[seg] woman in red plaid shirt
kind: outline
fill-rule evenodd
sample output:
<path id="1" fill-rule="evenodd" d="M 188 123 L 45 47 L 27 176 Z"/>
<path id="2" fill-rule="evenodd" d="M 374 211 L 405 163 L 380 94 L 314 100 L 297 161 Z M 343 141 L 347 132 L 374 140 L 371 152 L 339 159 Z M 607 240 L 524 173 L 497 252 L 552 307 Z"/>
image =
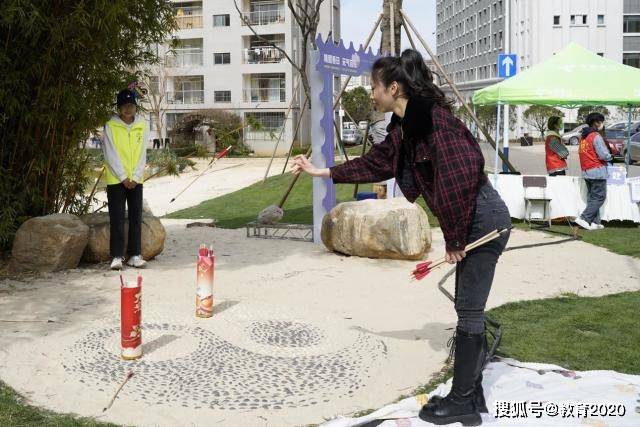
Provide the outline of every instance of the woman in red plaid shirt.
<path id="1" fill-rule="evenodd" d="M 419 52 L 406 49 L 400 57 L 387 57 L 377 60 L 372 69 L 372 100 L 379 111 L 394 112 L 385 141 L 372 147 L 366 155 L 335 167 L 322 169 L 314 167 L 305 156 L 297 156 L 294 160 L 293 173 L 305 172 L 315 177 L 331 177 L 335 183 L 363 183 L 383 181 L 395 177 L 405 197 L 412 203 L 421 195 L 438 218 L 446 244 L 446 258 L 449 263 L 456 264 L 456 298 L 455 307 L 458 317 L 455 341 L 454 377 L 451 392 L 445 397 L 432 398 L 420 411 L 420 418 L 435 424 L 446 424 L 460 422 L 464 425 L 481 425 L 480 412 L 487 412 L 482 386 L 482 370 L 486 361 L 487 348 L 484 318 L 484 310 L 491 286 L 497 261 L 507 243 L 509 233 L 465 254 L 465 245 L 496 229 L 510 228 L 511 220 L 507 207 L 488 181 L 484 171 L 484 160 L 479 145 L 465 125 L 452 114 L 451 105 L 442 92 L 433 82 L 433 77 Z"/>

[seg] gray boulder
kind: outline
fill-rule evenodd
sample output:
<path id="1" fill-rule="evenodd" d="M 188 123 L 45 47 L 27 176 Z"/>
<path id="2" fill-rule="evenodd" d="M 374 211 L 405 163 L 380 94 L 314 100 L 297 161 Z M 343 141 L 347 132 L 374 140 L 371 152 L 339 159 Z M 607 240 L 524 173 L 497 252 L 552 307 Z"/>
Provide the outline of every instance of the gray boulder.
<path id="1" fill-rule="evenodd" d="M 72 268 L 76 268 L 80 261 L 84 250 L 88 243 L 89 227 L 74 215 L 63 213 L 32 218 L 24 222 L 17 231 L 13 245 L 10 269 L 17 272 L 24 271 L 30 271 L 49 272 Z"/>
<path id="2" fill-rule="evenodd" d="M 366 200 L 339 204 L 324 217 L 321 232 L 322 241 L 329 250 L 351 255 L 364 257 L 409 260 L 421 260 L 431 245 L 431 231 L 427 215 L 419 205 L 410 203 L 403 198 L 395 198 L 383 200 Z"/>
<path id="3" fill-rule="evenodd" d="M 81 217 L 82 221 L 89 227 L 89 234 L 88 243 L 81 259 L 86 262 L 103 262 L 111 259 L 110 252 L 110 232 L 109 217 L 108 213 L 92 213 Z M 143 212 L 142 219 L 142 257 L 146 260 L 152 259 L 163 251 L 166 234 L 164 227 L 158 218 Z M 128 221 L 125 219 L 125 251 L 126 251 L 128 236 Z"/>

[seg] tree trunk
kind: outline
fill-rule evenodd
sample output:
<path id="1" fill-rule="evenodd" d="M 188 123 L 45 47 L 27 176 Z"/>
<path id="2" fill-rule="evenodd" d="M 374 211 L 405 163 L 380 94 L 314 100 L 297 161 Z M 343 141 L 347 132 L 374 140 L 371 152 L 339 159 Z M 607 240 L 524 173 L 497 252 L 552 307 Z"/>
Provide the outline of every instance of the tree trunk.
<path id="1" fill-rule="evenodd" d="M 395 52 L 391 52 L 394 56 L 399 56 L 401 52 L 401 32 L 402 20 L 400 11 L 402 7 L 402 0 L 383 0 L 383 16 L 380 27 L 381 29 L 381 40 L 380 51 L 384 53 L 392 51 L 391 34 L 391 20 L 390 13 L 391 8 L 389 4 L 393 4 L 394 16 L 394 32 Z"/>

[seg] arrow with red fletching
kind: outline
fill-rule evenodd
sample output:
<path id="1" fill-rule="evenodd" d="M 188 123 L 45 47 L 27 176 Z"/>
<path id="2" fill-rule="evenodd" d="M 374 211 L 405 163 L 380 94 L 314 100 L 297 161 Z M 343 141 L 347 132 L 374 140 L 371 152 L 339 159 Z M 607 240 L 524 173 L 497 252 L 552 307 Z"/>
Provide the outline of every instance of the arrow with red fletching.
<path id="1" fill-rule="evenodd" d="M 169 203 L 173 202 L 183 193 L 198 179 L 209 169 L 215 164 L 217 160 L 221 158 L 226 156 L 232 147 L 233 146 L 229 146 L 219 153 L 212 159 L 204 170 L 197 176 L 179 193 L 172 199 Z"/>
<path id="2" fill-rule="evenodd" d="M 447 263 L 446 258 L 442 258 L 435 261 L 427 261 L 417 264 L 415 269 L 411 272 L 410 279 L 413 281 L 421 280 L 429 274 L 433 270 L 441 265 Z M 464 251 L 468 252 L 493 240 L 499 237 L 504 233 L 510 230 L 509 228 L 498 231 L 494 230 L 486 235 L 466 246 Z"/>

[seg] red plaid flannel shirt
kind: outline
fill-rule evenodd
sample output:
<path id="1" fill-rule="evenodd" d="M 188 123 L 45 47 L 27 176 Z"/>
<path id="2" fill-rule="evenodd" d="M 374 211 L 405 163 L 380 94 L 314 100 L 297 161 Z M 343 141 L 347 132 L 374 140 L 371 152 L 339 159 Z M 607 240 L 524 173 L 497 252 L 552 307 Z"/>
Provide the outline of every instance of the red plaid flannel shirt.
<path id="1" fill-rule="evenodd" d="M 484 172 L 484 160 L 480 147 L 466 126 L 445 108 L 435 105 L 431 110 L 432 130 L 427 137 L 421 136 L 411 137 L 414 150 L 414 160 L 409 167 L 413 174 L 416 187 L 404 186 L 398 175 L 400 170 L 399 163 L 404 161 L 401 157 L 402 131 L 400 125 L 392 129 L 382 143 L 375 144 L 367 154 L 361 157 L 331 168 L 331 177 L 335 183 L 360 183 L 379 182 L 395 177 L 406 198 L 413 203 L 421 194 L 430 208 L 438 218 L 445 240 L 447 250 L 463 250 L 466 245 L 474 213 L 478 191 L 488 180 Z M 408 133 L 408 124 L 404 124 L 405 133 Z M 410 100 L 407 109 L 414 108 Z"/>

